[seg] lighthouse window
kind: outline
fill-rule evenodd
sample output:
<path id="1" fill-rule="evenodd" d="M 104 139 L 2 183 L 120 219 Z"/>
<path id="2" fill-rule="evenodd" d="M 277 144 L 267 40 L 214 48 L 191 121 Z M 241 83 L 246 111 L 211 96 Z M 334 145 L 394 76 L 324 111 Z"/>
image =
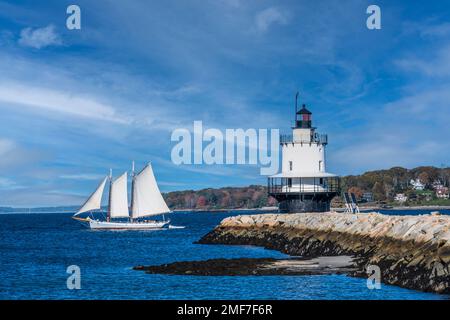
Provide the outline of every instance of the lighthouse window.
<path id="1" fill-rule="evenodd" d="M 288 178 L 288 187 L 291 188 L 292 186 L 292 179 L 290 178 Z"/>
<path id="2" fill-rule="evenodd" d="M 293 168 L 293 164 L 292 161 L 289 161 L 289 169 L 291 172 Z"/>
<path id="3" fill-rule="evenodd" d="M 323 178 L 320 178 L 319 182 L 322 186 L 323 182 Z"/>

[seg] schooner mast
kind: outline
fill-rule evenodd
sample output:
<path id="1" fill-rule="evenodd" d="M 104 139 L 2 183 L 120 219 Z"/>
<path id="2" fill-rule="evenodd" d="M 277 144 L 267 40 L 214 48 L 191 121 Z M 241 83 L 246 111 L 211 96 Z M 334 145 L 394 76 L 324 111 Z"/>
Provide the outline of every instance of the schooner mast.
<path id="1" fill-rule="evenodd" d="M 108 203 L 107 220 L 105 221 L 109 222 L 111 218 L 111 199 L 112 191 L 111 193 L 112 185 L 112 170 L 110 167 L 109 180 L 109 190 L 110 190 L 108 199 Z"/>
<path id="2" fill-rule="evenodd" d="M 131 182 L 131 199 L 130 208 L 130 212 L 133 212 L 133 204 L 134 192 L 135 168 L 135 163 L 136 162 L 132 161 Z M 131 214 L 130 217 L 130 222 L 133 222 L 133 218 Z"/>

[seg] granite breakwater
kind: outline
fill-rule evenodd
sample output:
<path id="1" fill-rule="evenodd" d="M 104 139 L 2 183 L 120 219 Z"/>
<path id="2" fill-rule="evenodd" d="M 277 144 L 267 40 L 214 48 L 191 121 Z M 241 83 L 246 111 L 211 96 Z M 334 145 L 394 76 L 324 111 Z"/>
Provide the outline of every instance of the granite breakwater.
<path id="1" fill-rule="evenodd" d="M 201 238 L 198 242 L 204 244 L 254 245 L 281 251 L 290 255 L 312 258 L 326 256 L 352 256 L 358 267 L 351 275 L 366 278 L 369 266 L 377 266 L 380 270 L 381 282 L 417 290 L 450 294 L 450 216 L 436 214 L 415 216 L 396 216 L 374 213 L 353 214 L 330 212 L 327 213 L 275 214 L 243 215 L 226 218 L 213 230 Z"/>

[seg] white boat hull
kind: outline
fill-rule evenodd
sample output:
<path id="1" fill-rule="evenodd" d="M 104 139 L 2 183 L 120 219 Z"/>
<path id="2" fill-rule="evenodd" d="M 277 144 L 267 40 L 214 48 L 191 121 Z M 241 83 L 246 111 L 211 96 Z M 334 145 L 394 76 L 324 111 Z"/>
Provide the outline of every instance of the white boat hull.
<path id="1" fill-rule="evenodd" d="M 92 229 L 97 229 L 120 230 L 155 230 L 167 228 L 170 222 L 171 221 L 155 221 L 133 222 L 110 222 L 97 220 L 93 220 L 89 219 L 89 227 Z"/>

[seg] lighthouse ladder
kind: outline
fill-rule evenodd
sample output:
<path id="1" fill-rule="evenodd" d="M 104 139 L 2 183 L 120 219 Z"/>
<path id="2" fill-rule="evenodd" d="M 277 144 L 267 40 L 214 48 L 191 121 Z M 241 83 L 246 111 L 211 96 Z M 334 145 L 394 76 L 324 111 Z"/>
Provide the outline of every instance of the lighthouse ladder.
<path id="1" fill-rule="evenodd" d="M 345 192 L 344 195 L 345 205 L 346 207 L 345 212 L 348 213 L 359 213 L 360 211 L 358 206 L 357 205 L 356 197 L 355 197 L 354 193 L 349 193 Z"/>
<path id="2" fill-rule="evenodd" d="M 358 207 L 355 195 L 354 193 L 350 193 L 351 200 L 352 204 L 353 213 L 360 213 L 359 207 Z"/>

